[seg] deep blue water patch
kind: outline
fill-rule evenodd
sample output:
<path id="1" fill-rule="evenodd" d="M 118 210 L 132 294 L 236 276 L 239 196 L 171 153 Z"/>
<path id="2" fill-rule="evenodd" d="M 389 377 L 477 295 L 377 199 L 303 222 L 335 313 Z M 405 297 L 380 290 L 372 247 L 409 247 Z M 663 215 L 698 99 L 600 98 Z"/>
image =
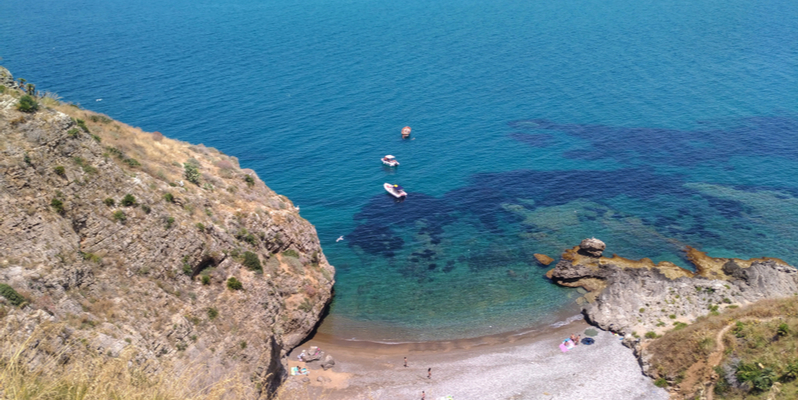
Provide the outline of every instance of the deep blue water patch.
<path id="1" fill-rule="evenodd" d="M 684 130 L 640 127 L 635 128 L 590 124 L 559 123 L 544 119 L 517 120 L 508 123 L 512 129 L 523 131 L 509 134 L 513 139 L 537 147 L 544 132 L 558 132 L 587 141 L 589 145 L 585 148 L 565 152 L 564 156 L 568 158 L 591 160 L 610 158 L 622 165 L 664 165 L 693 167 L 706 162 L 726 162 L 734 155 L 777 157 L 798 161 L 798 124 L 796 116 L 763 116 L 736 119 L 728 123 L 726 127 L 714 127 L 720 123 L 704 122 L 697 130 Z"/>

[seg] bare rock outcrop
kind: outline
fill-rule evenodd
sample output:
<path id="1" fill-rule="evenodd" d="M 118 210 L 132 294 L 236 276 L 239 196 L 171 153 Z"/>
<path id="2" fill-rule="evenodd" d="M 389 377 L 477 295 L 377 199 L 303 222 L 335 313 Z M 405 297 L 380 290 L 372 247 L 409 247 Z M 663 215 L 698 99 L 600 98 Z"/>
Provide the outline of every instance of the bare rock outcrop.
<path id="1" fill-rule="evenodd" d="M 779 298 L 797 294 L 797 269 L 779 260 L 766 258 L 746 260 L 713 258 L 691 248 L 686 249 L 688 257 L 697 267 L 696 271 L 688 271 L 668 262 L 654 263 L 650 259 L 630 260 L 616 256 L 608 258 L 584 254 L 584 247 L 577 246 L 566 251 L 559 262 L 547 275 L 561 286 L 582 287 L 589 291 L 581 300 L 583 312 L 587 319 L 601 328 L 625 334 L 636 332 L 640 334 L 650 331 L 658 333 L 672 328 L 674 323 L 681 322 L 688 323 L 699 317 L 728 306 L 739 306 L 767 298 Z"/>
<path id="2" fill-rule="evenodd" d="M 536 259 L 538 263 L 544 266 L 549 266 L 554 260 L 554 259 L 546 255 L 536 253 L 538 254 L 534 254 L 534 258 Z"/>
<path id="3" fill-rule="evenodd" d="M 335 272 L 323 254 L 316 231 L 287 198 L 270 190 L 252 171 L 241 170 L 237 160 L 212 148 L 176 141 L 133 128 L 102 115 L 41 97 L 39 112 L 25 114 L 15 109 L 22 92 L 8 87 L 0 97 L 0 244 L 0 282 L 10 285 L 28 300 L 23 308 L 0 304 L 0 336 L 10 337 L 46 323 L 63 326 L 68 357 L 80 357 L 76 349 L 88 346 L 67 346 L 71 340 L 85 341 L 93 352 L 115 358 L 123 348 L 137 353 L 136 360 L 156 366 L 203 365 L 209 376 L 197 377 L 198 386 L 221 378 L 229 372 L 248 377 L 261 395 L 266 395 L 286 377 L 284 356 L 311 332 L 331 298 Z"/>
<path id="4" fill-rule="evenodd" d="M 594 238 L 588 238 L 581 241 L 580 246 L 580 251 L 585 254 L 595 257 L 601 257 L 606 247 L 605 243 L 598 239 Z"/>

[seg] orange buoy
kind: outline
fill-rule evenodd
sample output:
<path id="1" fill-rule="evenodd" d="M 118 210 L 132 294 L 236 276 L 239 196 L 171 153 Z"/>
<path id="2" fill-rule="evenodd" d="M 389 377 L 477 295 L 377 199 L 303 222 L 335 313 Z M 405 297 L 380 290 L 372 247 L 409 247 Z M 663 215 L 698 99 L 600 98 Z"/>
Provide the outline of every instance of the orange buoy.
<path id="1" fill-rule="evenodd" d="M 407 126 L 402 129 L 402 138 L 406 139 L 407 138 L 409 137 L 411 132 L 411 128 L 408 126 Z"/>

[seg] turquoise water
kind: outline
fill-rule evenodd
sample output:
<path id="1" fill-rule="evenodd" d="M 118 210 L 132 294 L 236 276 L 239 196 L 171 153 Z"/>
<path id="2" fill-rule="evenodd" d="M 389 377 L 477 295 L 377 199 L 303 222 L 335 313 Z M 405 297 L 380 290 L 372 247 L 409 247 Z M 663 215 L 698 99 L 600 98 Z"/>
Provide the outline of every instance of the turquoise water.
<path id="1" fill-rule="evenodd" d="M 293 200 L 317 228 L 326 256 L 337 269 L 336 298 L 321 331 L 345 338 L 398 341 L 458 338 L 526 329 L 554 323 L 574 313 L 573 291 L 551 285 L 533 261 L 533 252 L 556 256 L 587 236 L 604 239 L 610 254 L 686 264 L 681 249 L 688 244 L 714 256 L 779 257 L 797 266 L 798 103 L 797 3 L 776 1 L 640 2 L 615 0 L 571 2 L 517 1 L 220 1 L 124 2 L 120 0 L 63 2 L 0 2 L 0 54 L 6 67 L 45 90 L 143 129 L 214 147 L 239 158 L 243 167 L 254 169 L 270 187 Z M 384 182 L 400 183 L 410 193 L 406 202 L 395 202 L 381 187 Z M 402 165 L 395 170 L 383 168 L 378 159 L 387 153 L 397 156 Z M 411 125 L 413 140 L 400 141 L 400 129 Z"/>

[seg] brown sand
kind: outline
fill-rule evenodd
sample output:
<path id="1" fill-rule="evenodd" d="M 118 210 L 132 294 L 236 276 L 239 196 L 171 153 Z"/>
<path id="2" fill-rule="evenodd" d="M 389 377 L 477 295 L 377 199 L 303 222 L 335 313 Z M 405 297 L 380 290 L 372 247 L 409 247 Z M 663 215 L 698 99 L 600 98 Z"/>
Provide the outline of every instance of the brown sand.
<path id="1" fill-rule="evenodd" d="M 424 389 L 427 400 L 435 400 L 450 395 L 454 400 L 480 399 L 668 399 L 667 392 L 654 386 L 651 380 L 644 376 L 631 350 L 621 345 L 619 338 L 610 333 L 601 331 L 593 345 L 580 345 L 566 353 L 561 352 L 558 345 L 572 333 L 582 334 L 590 326 L 581 320 L 562 327 L 520 334 L 509 334 L 454 341 L 395 344 L 383 344 L 368 342 L 350 342 L 319 334 L 290 354 L 290 366 L 305 366 L 309 369 L 308 382 L 302 383 L 303 376 L 290 376 L 287 387 L 298 392 L 311 393 L 310 398 L 331 399 L 419 399 Z M 336 366 L 325 372 L 315 363 L 304 364 L 295 357 L 310 346 L 318 346 L 336 359 Z M 408 367 L 403 367 L 403 356 L 408 357 Z M 432 368 L 432 379 L 427 378 L 427 368 Z"/>

